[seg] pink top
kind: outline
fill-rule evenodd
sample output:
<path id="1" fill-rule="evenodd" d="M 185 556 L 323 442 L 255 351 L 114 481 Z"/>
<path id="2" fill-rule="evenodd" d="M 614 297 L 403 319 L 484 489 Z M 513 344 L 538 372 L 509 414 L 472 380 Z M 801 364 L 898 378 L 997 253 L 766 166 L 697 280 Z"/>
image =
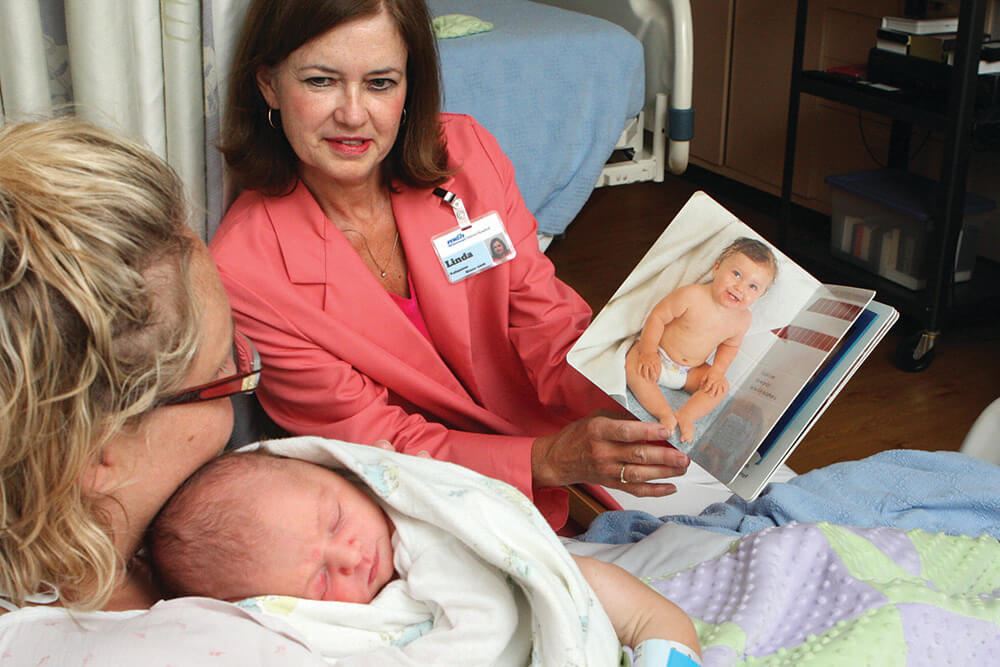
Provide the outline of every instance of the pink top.
<path id="1" fill-rule="evenodd" d="M 421 334 L 433 344 L 422 313 L 412 281 L 411 275 L 409 271 L 407 276 L 409 292 L 411 296 L 408 298 L 400 296 L 392 292 L 387 292 L 392 299 Z"/>

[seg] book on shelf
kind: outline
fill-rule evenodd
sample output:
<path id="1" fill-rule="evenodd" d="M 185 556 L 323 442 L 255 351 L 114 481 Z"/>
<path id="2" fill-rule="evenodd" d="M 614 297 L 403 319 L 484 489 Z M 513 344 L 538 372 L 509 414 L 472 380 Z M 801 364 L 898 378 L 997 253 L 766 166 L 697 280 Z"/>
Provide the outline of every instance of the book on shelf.
<path id="1" fill-rule="evenodd" d="M 992 74 L 1000 72 L 1000 44 L 996 45 L 991 44 L 982 46 L 980 53 L 980 58 L 977 71 L 979 75 Z M 953 65 L 954 59 L 954 53 L 947 53 L 944 62 L 949 65 Z"/>
<path id="2" fill-rule="evenodd" d="M 908 44 L 885 39 L 879 36 L 876 41 L 876 48 L 880 50 L 903 55 L 909 55 L 909 49 Z"/>
<path id="3" fill-rule="evenodd" d="M 839 391 L 897 319 L 897 311 L 874 300 L 874 291 L 853 287 L 823 285 L 703 192 L 695 193 L 628 276 L 567 355 L 569 363 L 640 420 L 657 421 L 631 391 L 636 375 L 626 373 L 626 356 L 640 334 L 652 308 L 675 289 L 712 282 L 720 253 L 738 238 L 749 237 L 767 244 L 779 265 L 773 282 L 751 307 L 750 324 L 726 373 L 729 389 L 711 411 L 695 420 L 692 436 L 684 443 L 676 430 L 669 441 L 731 490 L 749 501 L 758 495 L 776 469 L 786 460 Z M 643 386 L 660 392 L 676 413 L 692 396 L 682 389 L 671 389 L 657 382 Z M 683 322 L 683 326 L 698 327 L 698 322 Z"/>
<path id="4" fill-rule="evenodd" d="M 990 63 L 1000 61 L 1000 43 L 992 41 L 983 45 L 980 51 L 980 61 Z"/>
<path id="5" fill-rule="evenodd" d="M 957 32 L 959 22 L 958 17 L 949 17 L 918 19 L 914 18 L 886 16 L 881 19 L 881 28 L 914 35 L 923 35 L 937 33 Z"/>
<path id="6" fill-rule="evenodd" d="M 858 259 L 864 262 L 868 262 L 870 258 L 872 239 L 876 226 L 871 223 L 864 222 L 854 226 L 853 243 L 852 242 L 851 254 Z"/>
<path id="7" fill-rule="evenodd" d="M 879 28 L 876 33 L 877 45 L 881 48 L 911 55 L 917 55 L 921 57 L 928 57 L 921 54 L 928 53 L 931 60 L 943 60 L 943 53 L 953 51 L 957 43 L 957 33 L 938 33 L 923 35 L 918 35 Z M 987 35 L 984 41 L 989 40 Z"/>
<path id="8" fill-rule="evenodd" d="M 923 289 L 927 284 L 927 280 L 919 276 L 920 268 L 917 264 L 921 253 L 921 239 L 904 232 L 899 236 L 895 238 L 895 246 L 896 262 L 883 262 L 879 264 L 878 274 L 884 278 L 904 287 L 913 290 Z M 886 256 L 885 245 L 883 245 L 882 257 Z"/>
<path id="9" fill-rule="evenodd" d="M 916 254 L 916 247 L 919 239 L 904 234 L 903 226 L 894 226 L 883 230 L 880 240 L 880 259 L 877 271 L 880 276 L 911 289 L 919 289 L 923 287 L 919 278 L 913 275 L 914 258 Z M 901 246 L 905 242 L 905 247 L 901 253 Z"/>
<path id="10" fill-rule="evenodd" d="M 906 233 L 900 238 L 900 247 L 897 262 L 896 269 L 904 274 L 915 275 L 918 271 L 920 267 L 918 266 L 920 255 L 919 250 L 922 243 L 922 236 L 918 234 Z"/>
<path id="11" fill-rule="evenodd" d="M 876 46 L 881 49 L 936 61 L 945 62 L 954 51 L 957 45 L 957 33 L 941 33 L 922 35 L 914 35 L 880 28 L 876 33 Z M 988 33 L 984 33 L 982 40 L 983 45 L 989 44 L 991 38 Z"/>
<path id="12" fill-rule="evenodd" d="M 955 274 L 954 278 L 955 282 L 961 282 L 971 280 L 973 268 L 976 260 L 978 243 L 978 227 L 971 225 L 964 225 L 960 231 L 956 253 L 955 266 Z"/>
<path id="13" fill-rule="evenodd" d="M 924 234 L 908 225 L 903 225 L 884 231 L 880 239 L 880 260 L 877 271 L 880 276 L 912 290 L 924 289 L 927 283 L 922 262 L 925 241 Z M 964 225 L 959 234 L 954 266 L 954 282 L 963 282 L 971 279 L 975 260 L 977 227 Z"/>
<path id="14" fill-rule="evenodd" d="M 882 230 L 880 241 L 879 273 L 890 270 L 895 270 L 898 259 L 899 241 L 901 233 L 901 227 L 898 225 L 886 227 Z"/>
<path id="15" fill-rule="evenodd" d="M 876 48 L 893 53 L 952 65 L 957 42 L 957 33 L 914 35 L 881 29 L 877 31 Z M 1000 43 L 992 42 L 990 36 L 985 34 L 980 51 L 979 74 L 985 74 L 1000 71 L 1000 65 L 993 65 L 1000 62 Z"/>
<path id="16" fill-rule="evenodd" d="M 923 234 L 906 226 L 894 230 L 899 233 L 889 237 L 883 235 L 881 241 L 881 259 L 878 270 L 878 275 L 912 290 L 924 289 L 927 283 L 921 264 L 925 242 Z M 978 233 L 978 227 L 971 225 L 964 225 L 959 232 L 954 265 L 954 281 L 957 283 L 971 280 L 975 263 Z M 893 252 L 896 258 L 893 262 Z"/>
<path id="17" fill-rule="evenodd" d="M 841 240 L 838 248 L 843 252 L 849 254 L 853 254 L 853 250 L 855 234 L 855 228 L 864 224 L 864 218 L 850 215 L 845 215 L 842 230 Z"/>

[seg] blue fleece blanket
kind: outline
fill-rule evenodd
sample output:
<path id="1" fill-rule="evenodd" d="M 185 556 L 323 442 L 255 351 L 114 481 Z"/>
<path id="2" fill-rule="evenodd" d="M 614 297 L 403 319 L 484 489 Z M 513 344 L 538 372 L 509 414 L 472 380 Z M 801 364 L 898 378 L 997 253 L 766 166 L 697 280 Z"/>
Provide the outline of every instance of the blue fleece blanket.
<path id="1" fill-rule="evenodd" d="M 647 513 L 633 511 L 607 512 L 598 517 L 579 540 L 618 544 L 638 541 L 668 521 L 739 536 L 794 522 L 807 523 L 826 522 L 867 528 L 884 526 L 908 530 L 912 529 L 975 537 L 986 533 L 1000 540 L 1000 467 L 954 452 L 931 452 L 911 450 L 889 450 L 862 460 L 835 464 L 799 476 L 786 483 L 771 484 L 758 499 L 749 503 L 734 495 L 727 502 L 712 504 L 698 516 L 668 516 L 657 518 Z"/>
<path id="2" fill-rule="evenodd" d="M 516 169 L 516 179 L 528 209 L 535 215 L 541 231 L 555 235 L 562 234 L 587 200 L 628 119 L 641 111 L 645 92 L 643 45 L 623 28 L 601 19 L 523 0 L 428 0 L 433 17 L 454 13 L 471 15 L 494 24 L 493 31 L 437 42 L 440 54 L 446 111 L 471 115 L 495 136 Z"/>

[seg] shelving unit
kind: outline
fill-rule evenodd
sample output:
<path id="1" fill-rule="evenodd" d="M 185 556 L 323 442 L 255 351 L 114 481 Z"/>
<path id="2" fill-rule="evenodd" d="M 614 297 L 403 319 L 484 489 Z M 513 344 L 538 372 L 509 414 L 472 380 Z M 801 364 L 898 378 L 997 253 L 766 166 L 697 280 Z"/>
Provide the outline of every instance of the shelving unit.
<path id="1" fill-rule="evenodd" d="M 947 99 L 941 106 L 830 78 L 825 73 L 802 71 L 809 0 L 798 0 L 781 197 L 779 244 L 785 252 L 813 270 L 821 270 L 852 284 L 867 286 L 877 290 L 878 298 L 922 322 L 923 330 L 900 343 L 896 363 L 906 371 L 924 370 L 933 360 L 935 342 L 946 314 L 957 313 L 996 293 L 1000 280 L 1000 271 L 985 262 L 978 262 L 971 283 L 954 284 L 952 270 L 961 228 L 975 106 L 976 81 L 981 41 L 971 36 L 984 34 L 986 0 L 962 0 L 960 7 L 958 37 Z M 913 126 L 943 133 L 943 155 L 935 202 L 930 213 L 927 265 L 927 288 L 914 292 L 830 255 L 828 234 L 796 223 L 791 199 L 801 94 L 824 98 L 889 117 L 892 121 L 888 155 L 888 166 L 906 169 Z"/>

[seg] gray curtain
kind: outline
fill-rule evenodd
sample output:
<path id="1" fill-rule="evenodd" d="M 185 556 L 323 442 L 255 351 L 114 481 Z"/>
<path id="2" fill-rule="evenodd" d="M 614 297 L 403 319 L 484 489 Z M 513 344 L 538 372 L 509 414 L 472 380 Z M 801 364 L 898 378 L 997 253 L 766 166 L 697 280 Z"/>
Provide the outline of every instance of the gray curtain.
<path id="1" fill-rule="evenodd" d="M 235 37 L 249 0 L 1 0 L 0 5 L 0 123 L 51 116 L 71 110 L 81 117 L 145 143 L 177 171 L 187 187 L 192 209 L 191 225 L 206 241 L 214 232 L 228 199 L 222 159 L 214 147 L 218 140 L 221 108 Z"/>

